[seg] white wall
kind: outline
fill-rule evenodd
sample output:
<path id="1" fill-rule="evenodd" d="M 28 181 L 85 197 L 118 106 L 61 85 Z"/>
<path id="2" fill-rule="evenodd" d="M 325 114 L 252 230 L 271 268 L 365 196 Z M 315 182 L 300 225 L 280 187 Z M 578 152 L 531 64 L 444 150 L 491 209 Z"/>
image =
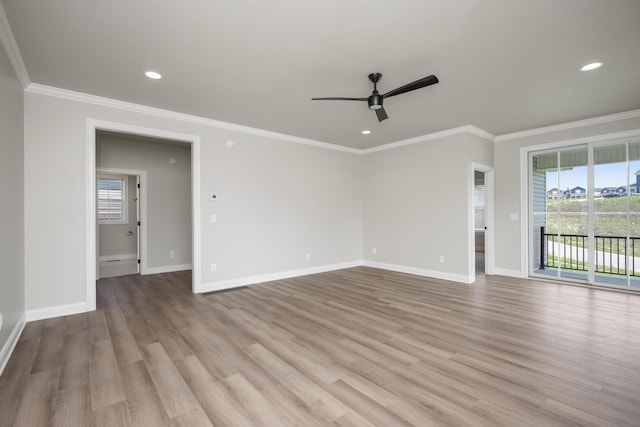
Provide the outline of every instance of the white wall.
<path id="1" fill-rule="evenodd" d="M 0 310 L 3 315 L 3 325 L 0 331 L 0 373 L 8 357 L 8 349 L 13 343 L 8 341 L 11 336 L 17 337 L 17 330 L 24 323 L 25 305 L 24 257 L 24 175 L 23 132 L 23 93 L 21 84 L 17 77 L 2 45 L 0 45 L 0 198 L 2 202 L 0 209 Z"/>
<path id="2" fill-rule="evenodd" d="M 464 282 L 472 280 L 474 272 L 469 268 L 473 250 L 470 240 L 471 196 L 473 177 L 472 162 L 493 166 L 493 142 L 465 132 L 453 135 L 393 149 L 370 153 L 365 158 L 364 191 L 364 230 L 363 253 L 369 264 Z M 442 255 L 445 263 L 439 262 Z"/>
<path id="3" fill-rule="evenodd" d="M 25 94 L 25 225 L 26 301 L 28 310 L 55 312 L 51 307 L 80 308 L 86 301 L 86 191 L 85 173 L 87 150 L 87 118 L 200 136 L 201 144 L 200 177 L 202 280 L 211 289 L 221 286 L 240 285 L 256 278 L 359 262 L 362 258 L 362 196 L 361 191 L 362 155 L 315 147 L 138 112 L 45 95 L 28 90 Z M 209 203 L 209 194 L 219 194 L 220 202 Z M 52 206 L 57 207 L 47 218 L 41 213 Z M 235 148 L 226 148 L 227 139 L 235 142 Z M 217 214 L 216 224 L 209 222 L 210 214 Z M 217 263 L 217 272 L 211 272 L 210 263 Z M 305 259 L 306 251 L 312 255 L 309 261 Z"/>
<path id="4" fill-rule="evenodd" d="M 640 117 L 615 120 L 602 120 L 584 121 L 582 125 L 559 126 L 548 131 L 526 132 L 498 138 L 495 147 L 495 188 L 496 210 L 495 214 L 496 246 L 496 272 L 500 274 L 519 276 L 527 274 L 525 262 L 526 244 L 521 235 L 522 228 L 526 220 L 527 212 L 522 212 L 522 206 L 528 194 L 522 191 L 521 174 L 521 148 L 526 147 L 551 144 L 561 144 L 567 141 L 588 138 L 636 129 L 640 129 Z M 516 214 L 518 219 L 512 220 L 510 214 Z M 626 117 L 626 113 L 619 116 Z"/>
<path id="5" fill-rule="evenodd" d="M 169 143 L 131 136 L 98 133 L 96 145 L 96 166 L 102 168 L 115 168 L 146 171 L 147 179 L 146 199 L 147 217 L 147 257 L 146 264 L 149 269 L 166 268 L 192 264 L 191 180 L 191 157 L 190 146 L 185 143 Z M 169 251 L 174 251 L 174 259 L 169 256 Z M 103 234 L 100 234 L 100 246 L 102 246 Z M 135 211 L 130 211 L 130 216 L 135 217 Z M 100 226 L 101 231 L 110 225 Z M 169 163 L 169 159 L 174 159 L 176 163 Z"/>

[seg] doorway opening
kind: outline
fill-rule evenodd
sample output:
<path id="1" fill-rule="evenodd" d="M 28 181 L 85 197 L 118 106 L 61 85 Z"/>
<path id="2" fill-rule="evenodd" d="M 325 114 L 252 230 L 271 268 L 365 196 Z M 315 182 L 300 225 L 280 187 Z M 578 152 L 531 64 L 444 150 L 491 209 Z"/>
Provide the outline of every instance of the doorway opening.
<path id="1" fill-rule="evenodd" d="M 98 256 L 97 279 L 140 274 L 141 211 L 140 207 L 141 189 L 141 177 L 147 174 L 143 171 L 138 171 L 97 168 L 97 236 L 97 252 Z"/>
<path id="2" fill-rule="evenodd" d="M 486 213 L 485 182 L 485 173 L 475 169 L 474 174 L 474 223 L 475 243 L 474 247 L 475 253 L 475 270 L 476 276 L 485 274 L 485 248 L 486 218 L 485 211 Z"/>
<path id="3" fill-rule="evenodd" d="M 86 268 L 86 311 L 96 310 L 96 282 L 99 270 L 98 256 L 97 183 L 98 168 L 122 168 L 119 173 L 139 175 L 141 183 L 139 244 L 140 274 L 151 274 L 190 269 L 192 270 L 192 292 L 199 292 L 201 288 L 201 252 L 200 175 L 200 136 L 119 123 L 91 119 L 87 119 L 86 126 Z M 189 171 L 181 175 L 188 183 L 187 189 L 182 191 L 186 196 L 175 204 L 187 209 L 188 222 L 185 226 L 175 230 L 169 226 L 169 230 L 188 236 L 187 247 L 181 246 L 177 248 L 167 245 L 156 245 L 150 242 L 146 231 L 149 225 L 146 217 L 149 210 L 153 209 L 162 216 L 167 212 L 161 208 L 155 208 L 148 203 L 146 179 L 151 179 L 151 172 L 145 175 L 146 167 L 142 166 L 136 170 L 129 163 L 105 164 L 103 154 L 97 151 L 97 136 L 104 133 L 119 134 L 148 141 L 165 142 L 167 146 L 173 144 L 186 146 L 187 157 L 170 156 L 163 159 L 167 166 L 180 165 L 189 165 Z M 175 181 L 171 179 L 158 181 L 153 177 L 156 186 L 162 191 L 173 185 Z M 157 263 L 152 260 L 164 257 L 168 258 Z M 187 257 L 188 261 L 182 261 L 181 255 Z M 131 160 L 128 156 L 123 160 Z"/>
<path id="4" fill-rule="evenodd" d="M 471 185 L 473 190 L 471 196 L 470 235 L 470 241 L 472 245 L 470 249 L 471 254 L 469 268 L 474 278 L 487 274 L 495 274 L 494 247 L 494 238 L 493 225 L 494 221 L 493 198 L 493 194 L 494 172 L 492 167 L 479 164 L 472 164 L 472 170 Z"/>

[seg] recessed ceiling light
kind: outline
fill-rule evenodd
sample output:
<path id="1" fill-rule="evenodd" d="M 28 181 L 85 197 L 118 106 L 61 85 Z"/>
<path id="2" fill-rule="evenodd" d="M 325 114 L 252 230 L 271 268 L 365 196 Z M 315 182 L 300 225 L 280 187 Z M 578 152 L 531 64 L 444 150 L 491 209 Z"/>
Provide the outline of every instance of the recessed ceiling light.
<path id="1" fill-rule="evenodd" d="M 148 78 L 152 79 L 157 80 L 162 78 L 162 75 L 154 71 L 148 71 L 144 73 Z"/>
<path id="2" fill-rule="evenodd" d="M 594 62 L 583 66 L 580 70 L 583 71 L 589 71 L 594 70 L 601 67 L 604 64 L 600 62 Z"/>
<path id="3" fill-rule="evenodd" d="M 371 131 L 369 130 L 364 130 L 361 132 L 363 135 L 367 135 L 371 133 Z"/>

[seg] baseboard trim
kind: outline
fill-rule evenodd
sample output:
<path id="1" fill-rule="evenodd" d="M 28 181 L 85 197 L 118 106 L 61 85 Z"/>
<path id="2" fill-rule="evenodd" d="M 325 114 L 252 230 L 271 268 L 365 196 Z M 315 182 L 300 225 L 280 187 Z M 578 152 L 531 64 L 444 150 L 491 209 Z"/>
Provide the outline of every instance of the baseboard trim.
<path id="1" fill-rule="evenodd" d="M 88 312 L 89 310 L 86 303 L 76 303 L 78 304 L 73 304 L 58 306 L 43 308 L 41 309 L 27 310 L 26 315 L 26 319 L 28 322 L 52 318 L 56 317 L 65 316 Z"/>
<path id="2" fill-rule="evenodd" d="M 495 268 L 494 273 L 496 275 L 518 278 L 526 278 L 527 276 L 520 271 L 516 270 L 507 269 Z"/>
<path id="3" fill-rule="evenodd" d="M 240 278 L 222 281 L 206 283 L 202 284 L 195 289 L 193 293 L 203 293 L 212 292 L 244 286 L 296 277 L 327 272 L 360 266 L 364 263 L 359 260 L 356 261 L 327 265 L 303 269 L 293 270 L 261 275 Z"/>
<path id="4" fill-rule="evenodd" d="M 184 264 L 180 265 L 176 265 L 156 267 L 147 267 L 145 275 L 152 274 L 157 274 L 189 270 L 193 268 L 192 264 Z"/>
<path id="5" fill-rule="evenodd" d="M 99 262 L 110 262 L 124 260 L 137 259 L 137 254 L 133 253 L 131 254 L 121 254 L 111 255 L 99 256 L 98 259 Z"/>
<path id="6" fill-rule="evenodd" d="M 1 376 L 16 346 L 20 336 L 25 326 L 26 322 L 26 313 L 23 313 L 21 317 L 14 327 L 8 339 L 0 351 L 0 376 Z"/>
<path id="7" fill-rule="evenodd" d="M 475 276 L 468 276 L 418 268 L 392 264 L 383 263 L 371 261 L 364 261 L 363 265 L 365 266 L 398 272 L 433 278 L 438 279 L 452 281 L 461 283 L 470 284 L 474 282 Z"/>

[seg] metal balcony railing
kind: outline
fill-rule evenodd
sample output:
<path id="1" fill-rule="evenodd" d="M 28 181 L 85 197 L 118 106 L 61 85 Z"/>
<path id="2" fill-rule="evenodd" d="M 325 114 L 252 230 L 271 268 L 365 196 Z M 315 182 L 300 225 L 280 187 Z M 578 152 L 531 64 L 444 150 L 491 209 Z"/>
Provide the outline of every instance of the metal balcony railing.
<path id="1" fill-rule="evenodd" d="M 595 254 L 595 272 L 605 274 L 640 277 L 640 237 L 612 236 L 594 236 Z M 546 233 L 544 225 L 540 230 L 540 269 L 553 268 L 588 272 L 588 235 Z"/>

